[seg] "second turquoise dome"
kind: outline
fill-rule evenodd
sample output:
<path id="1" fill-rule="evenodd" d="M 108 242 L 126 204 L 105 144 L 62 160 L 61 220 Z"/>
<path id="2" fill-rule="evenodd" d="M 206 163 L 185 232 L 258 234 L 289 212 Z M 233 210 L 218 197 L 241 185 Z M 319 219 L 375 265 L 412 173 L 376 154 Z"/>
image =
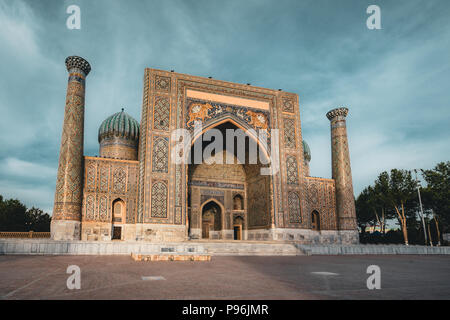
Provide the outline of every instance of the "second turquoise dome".
<path id="1" fill-rule="evenodd" d="M 99 143 L 103 139 L 107 137 L 120 137 L 125 138 L 131 140 L 139 140 L 139 122 L 132 117 L 123 110 L 114 114 L 109 117 L 103 121 L 99 129 L 98 136 Z"/>
<path id="2" fill-rule="evenodd" d="M 306 141 L 302 140 L 303 146 L 304 158 L 309 162 L 311 159 L 311 152 L 309 146 L 306 142 Z"/>

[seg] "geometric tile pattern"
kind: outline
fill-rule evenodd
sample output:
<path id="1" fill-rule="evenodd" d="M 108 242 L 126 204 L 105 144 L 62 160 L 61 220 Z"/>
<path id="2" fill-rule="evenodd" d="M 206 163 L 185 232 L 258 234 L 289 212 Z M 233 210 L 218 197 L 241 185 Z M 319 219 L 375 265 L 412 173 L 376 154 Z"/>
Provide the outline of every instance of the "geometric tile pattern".
<path id="1" fill-rule="evenodd" d="M 282 101 L 282 106 L 283 112 L 294 113 L 294 103 L 292 99 L 288 98 L 283 98 Z"/>
<path id="2" fill-rule="evenodd" d="M 119 167 L 114 170 L 113 181 L 114 191 L 120 193 L 124 193 L 126 189 L 126 173 L 124 169 Z"/>
<path id="3" fill-rule="evenodd" d="M 73 71 L 72 68 L 69 72 L 69 81 L 68 85 L 61 142 L 55 197 L 55 201 L 53 215 L 53 219 L 58 220 L 80 220 L 82 199 L 83 155 L 84 101 L 84 76 L 81 70 Z"/>
<path id="4" fill-rule="evenodd" d="M 259 176 L 254 177 L 248 176 L 247 185 L 247 193 L 248 227 L 266 227 L 270 225 L 270 209 L 271 205 L 270 194 L 270 181 L 267 176 Z"/>
<path id="5" fill-rule="evenodd" d="M 356 216 L 353 191 L 350 161 L 347 136 L 346 123 L 345 117 L 348 115 L 348 109 L 344 107 L 334 109 L 327 113 L 327 117 L 331 123 L 331 137 L 332 159 L 332 176 L 336 184 L 336 209 L 339 220 L 339 230 L 354 230 L 357 228 L 356 223 Z"/>
<path id="6" fill-rule="evenodd" d="M 305 180 L 306 184 L 305 187 L 305 209 L 310 220 L 313 210 L 318 212 L 320 219 L 320 230 L 336 230 L 337 228 L 338 222 L 336 214 L 335 189 L 335 182 L 330 179 L 315 178 L 311 177 L 306 177 Z M 305 221 L 307 228 L 312 228 L 311 221 Z"/>
<path id="7" fill-rule="evenodd" d="M 287 179 L 287 184 L 297 184 L 299 183 L 298 174 L 298 169 L 297 160 L 295 156 L 289 155 L 286 158 Z"/>
<path id="8" fill-rule="evenodd" d="M 154 115 L 153 128 L 157 130 L 165 130 L 165 131 L 169 130 L 170 110 L 170 104 L 168 99 L 163 97 L 157 97 L 154 106 Z"/>
<path id="9" fill-rule="evenodd" d="M 137 223 L 143 223 L 144 209 L 145 204 L 144 197 L 146 188 L 145 169 L 145 164 L 148 159 L 146 159 L 146 154 L 148 150 L 147 145 L 147 131 L 149 131 L 150 127 L 148 120 L 148 112 L 151 118 L 151 111 L 149 107 L 149 89 L 151 84 L 150 75 L 149 69 L 146 68 L 144 78 L 144 88 L 142 105 L 141 114 L 141 122 L 144 126 L 140 128 L 139 149 L 139 158 L 138 156 L 139 164 L 139 192 L 137 206 Z"/>
<path id="10" fill-rule="evenodd" d="M 83 192 L 85 196 L 83 202 L 83 212 L 82 221 L 104 222 L 111 223 L 112 216 L 111 211 L 112 210 L 111 203 L 115 200 L 119 198 L 124 202 L 127 209 L 127 221 L 134 221 L 136 213 L 136 204 L 138 185 L 138 161 L 132 161 L 122 162 L 121 160 L 87 157 L 85 159 L 85 171 L 87 178 L 84 184 Z M 90 177 L 94 172 L 98 172 L 94 182 L 90 182 Z M 89 185 L 98 186 L 91 190 Z M 107 182 L 111 179 L 111 183 Z M 111 178 L 109 176 L 111 171 Z"/>
<path id="11" fill-rule="evenodd" d="M 156 75 L 155 78 L 155 86 L 156 90 L 161 91 L 169 92 L 171 87 L 171 80 L 169 77 L 159 76 L 161 75 Z"/>
<path id="12" fill-rule="evenodd" d="M 96 175 L 96 170 L 95 166 L 89 166 L 87 169 L 87 190 L 92 191 L 96 190 L 95 189 Z"/>
<path id="13" fill-rule="evenodd" d="M 298 194 L 295 192 L 290 192 L 288 198 L 289 218 L 289 222 L 292 223 L 302 223 L 300 207 L 300 202 Z"/>
<path id="14" fill-rule="evenodd" d="M 107 205 L 107 198 L 106 196 L 102 196 L 100 197 L 99 206 L 99 216 L 97 219 L 101 221 L 109 221 L 109 219 L 110 215 L 108 214 Z"/>
<path id="15" fill-rule="evenodd" d="M 93 195 L 89 195 L 86 199 L 86 219 L 89 220 L 94 220 L 95 212 L 95 198 Z"/>
<path id="16" fill-rule="evenodd" d="M 153 173 L 154 172 L 168 173 L 168 157 L 169 149 L 168 138 L 164 137 L 154 137 L 153 146 L 152 169 Z"/>
<path id="17" fill-rule="evenodd" d="M 295 127 L 295 119 L 285 118 L 284 121 L 284 137 L 285 147 L 287 148 L 291 148 L 295 149 L 296 147 Z"/>
<path id="18" fill-rule="evenodd" d="M 155 218 L 167 218 L 167 195 L 168 195 L 166 183 L 162 182 L 163 181 L 158 181 L 152 185 L 151 194 L 151 216 Z"/>
<path id="19" fill-rule="evenodd" d="M 107 192 L 108 190 L 109 171 L 109 168 L 105 166 L 101 166 L 99 172 L 100 170 L 100 176 L 99 191 L 103 192 Z"/>

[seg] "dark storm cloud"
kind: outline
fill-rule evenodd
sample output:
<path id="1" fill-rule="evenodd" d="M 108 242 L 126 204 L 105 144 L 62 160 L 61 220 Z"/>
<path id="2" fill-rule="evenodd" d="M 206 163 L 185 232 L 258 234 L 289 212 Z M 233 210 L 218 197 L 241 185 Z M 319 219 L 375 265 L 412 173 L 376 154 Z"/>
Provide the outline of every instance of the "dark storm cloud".
<path id="1" fill-rule="evenodd" d="M 450 47 L 450 4 L 446 1 L 229 1 L 15 1 L 0 2 L 0 72 L 0 127 L 0 194 L 24 200 L 29 206 L 36 205 L 51 212 L 55 182 L 67 79 L 64 60 L 67 55 L 82 55 L 92 64 L 92 71 L 87 80 L 85 127 L 85 153 L 92 156 L 98 154 L 97 131 L 103 119 L 124 107 L 129 114 L 140 120 L 144 67 L 151 67 L 242 83 L 294 92 L 300 95 L 303 138 L 309 142 L 312 152 L 311 175 L 331 177 L 330 160 L 329 122 L 324 116 L 328 110 L 341 105 L 349 106 L 348 127 L 355 193 L 374 180 L 380 171 L 392 168 L 429 168 L 439 161 L 449 160 L 448 136 L 450 65 L 448 54 Z M 367 30 L 366 25 L 366 9 L 371 3 L 381 6 L 382 30 Z M 72 4 L 81 6 L 82 30 L 67 30 L 66 25 L 66 7 Z"/>

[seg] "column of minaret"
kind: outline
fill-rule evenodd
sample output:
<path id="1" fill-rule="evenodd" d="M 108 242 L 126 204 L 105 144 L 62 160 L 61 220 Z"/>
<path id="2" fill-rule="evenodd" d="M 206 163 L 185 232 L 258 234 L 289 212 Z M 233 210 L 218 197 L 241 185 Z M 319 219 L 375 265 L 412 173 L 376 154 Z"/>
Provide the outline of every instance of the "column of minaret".
<path id="1" fill-rule="evenodd" d="M 338 226 L 339 230 L 356 230 L 356 214 L 353 190 L 351 169 L 346 126 L 346 117 L 348 113 L 348 109 L 343 107 L 330 110 L 326 115 L 330 121 L 331 127 L 331 140 L 332 162 L 332 177 L 335 181 L 336 199 L 336 212 L 338 219 Z"/>
<path id="2" fill-rule="evenodd" d="M 69 56 L 65 62 L 66 66 L 69 73 L 61 143 L 54 206 L 51 227 L 52 240 L 76 240 L 80 239 L 82 197 L 83 171 L 84 117 L 85 89 L 85 79 L 91 69 L 89 63 L 81 57 L 73 56 Z"/>

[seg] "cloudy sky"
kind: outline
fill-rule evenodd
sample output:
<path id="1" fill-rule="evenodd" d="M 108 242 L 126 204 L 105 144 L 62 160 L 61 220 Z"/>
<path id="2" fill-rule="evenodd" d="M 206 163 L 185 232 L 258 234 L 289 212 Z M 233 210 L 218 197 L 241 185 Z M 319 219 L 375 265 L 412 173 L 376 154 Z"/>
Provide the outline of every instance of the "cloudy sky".
<path id="1" fill-rule="evenodd" d="M 325 113 L 335 107 L 344 105 L 351 109 L 347 121 L 355 191 L 356 195 L 376 178 L 379 172 L 393 168 L 432 168 L 437 162 L 450 160 L 449 136 L 450 130 L 450 1 L 439 1 L 291 0 L 231 0 L 79 1 L 42 1 L 0 0 L 0 194 L 8 198 L 18 198 L 30 206 L 38 206 L 51 214 L 56 176 L 67 80 L 64 59 L 70 55 L 80 55 L 90 62 L 92 70 L 87 80 L 85 126 L 85 155 L 98 155 L 97 131 L 102 120 L 122 107 L 140 121 L 144 67 L 150 67 L 229 81 L 294 92 L 300 95 L 303 137 L 309 144 L 312 152 L 311 175 L 331 178 L 330 133 Z M 380 5 L 382 30 L 370 30 L 366 27 L 367 7 L 372 4 Z M 66 29 L 67 7 L 76 3 L 81 9 L 81 30 Z"/>

